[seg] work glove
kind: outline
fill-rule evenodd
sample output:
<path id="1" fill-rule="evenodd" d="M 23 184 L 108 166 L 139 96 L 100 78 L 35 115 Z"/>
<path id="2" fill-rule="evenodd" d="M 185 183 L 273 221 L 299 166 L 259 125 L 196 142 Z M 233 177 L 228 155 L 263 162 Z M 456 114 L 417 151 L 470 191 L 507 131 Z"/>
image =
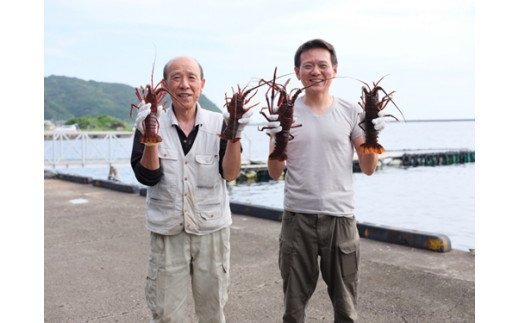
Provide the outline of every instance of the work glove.
<path id="1" fill-rule="evenodd" d="M 253 109 L 249 109 L 248 111 L 243 114 L 241 118 L 237 121 L 238 125 L 235 138 L 241 138 L 241 134 L 244 128 L 249 124 L 251 116 L 253 115 Z M 226 124 L 229 124 L 229 120 L 230 116 L 228 111 L 227 110 L 223 112 L 223 116 L 225 120 Z"/>
<path id="2" fill-rule="evenodd" d="M 378 114 L 378 118 L 373 119 L 372 122 L 374 125 L 374 129 L 379 133 L 385 128 L 386 124 L 385 119 L 385 113 L 384 115 L 383 111 L 379 111 Z"/>
<path id="3" fill-rule="evenodd" d="M 151 104 L 147 102 L 146 104 L 144 100 L 139 103 L 138 108 L 138 113 L 135 120 L 135 127 L 142 133 L 140 134 L 144 134 L 144 121 L 146 118 L 151 112 Z M 159 119 L 162 111 L 163 109 L 162 105 L 159 105 L 157 109 L 157 119 Z"/>
<path id="4" fill-rule="evenodd" d="M 141 134 L 144 134 L 144 126 L 143 124 L 145 119 L 151 112 L 151 104 L 149 103 L 145 103 L 145 101 L 144 100 L 139 103 L 138 108 L 138 113 L 135 120 L 135 127 L 138 129 Z"/>
<path id="5" fill-rule="evenodd" d="M 279 115 L 277 114 L 273 114 L 269 115 L 265 115 L 268 120 L 269 118 L 269 121 L 265 127 L 263 128 L 265 129 L 267 134 L 272 138 L 274 138 L 276 134 L 282 131 L 282 127 L 279 120 L 278 119 Z"/>
<path id="6" fill-rule="evenodd" d="M 372 122 L 374 125 L 374 129 L 379 132 L 378 133 L 382 131 L 385 128 L 386 124 L 385 119 L 385 115 L 383 111 L 379 111 L 378 114 L 378 118 L 373 119 Z M 365 118 L 365 111 L 361 111 L 360 113 L 359 111 L 359 119 L 361 124 L 364 122 Z"/>

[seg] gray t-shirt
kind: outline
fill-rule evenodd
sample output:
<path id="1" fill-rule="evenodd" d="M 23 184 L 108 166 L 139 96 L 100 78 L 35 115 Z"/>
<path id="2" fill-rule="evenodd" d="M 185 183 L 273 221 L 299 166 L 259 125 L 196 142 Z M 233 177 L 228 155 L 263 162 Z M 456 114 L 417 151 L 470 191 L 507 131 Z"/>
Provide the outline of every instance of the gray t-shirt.
<path id="1" fill-rule="evenodd" d="M 329 110 L 320 115 L 316 115 L 303 103 L 304 97 L 300 97 L 295 101 L 294 116 L 303 127 L 292 128 L 291 133 L 295 138 L 288 142 L 287 151 L 288 158 L 286 162 L 287 172 L 285 182 L 284 208 L 289 211 L 303 213 L 324 214 L 350 217 L 354 215 L 353 166 L 354 147 L 351 140 L 364 134 L 363 130 L 359 127 L 358 110 L 354 104 L 335 97 Z"/>

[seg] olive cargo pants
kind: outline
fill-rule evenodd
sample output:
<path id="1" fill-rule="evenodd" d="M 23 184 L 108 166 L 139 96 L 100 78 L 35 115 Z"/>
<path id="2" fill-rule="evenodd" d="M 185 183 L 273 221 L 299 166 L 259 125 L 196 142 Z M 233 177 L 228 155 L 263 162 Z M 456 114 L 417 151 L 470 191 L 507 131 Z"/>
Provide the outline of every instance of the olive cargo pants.
<path id="1" fill-rule="evenodd" d="M 279 265 L 283 282 L 285 312 L 283 318 L 283 322 L 294 322 L 303 323 L 305 319 L 305 308 L 316 287 L 320 268 L 324 280 L 328 287 L 328 293 L 334 309 L 334 322 L 354 322 L 358 319 L 356 310 L 359 255 L 359 235 L 354 217 L 338 217 L 319 214 L 304 214 L 284 211 L 280 236 Z M 318 256 L 321 260 L 318 266 Z"/>

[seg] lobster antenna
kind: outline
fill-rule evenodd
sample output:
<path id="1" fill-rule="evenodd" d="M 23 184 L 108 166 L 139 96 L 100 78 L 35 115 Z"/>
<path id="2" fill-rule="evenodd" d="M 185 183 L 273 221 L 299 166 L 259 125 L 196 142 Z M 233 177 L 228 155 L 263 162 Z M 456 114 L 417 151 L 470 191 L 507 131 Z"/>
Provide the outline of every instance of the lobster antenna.
<path id="1" fill-rule="evenodd" d="M 357 78 L 348 76 L 336 76 L 332 78 L 346 78 L 355 80 L 360 82 L 367 86 L 369 89 L 370 87 L 371 86 L 367 83 Z"/>
<path id="2" fill-rule="evenodd" d="M 387 74 L 385 75 L 378 80 L 378 81 L 374 83 L 374 87 L 375 87 L 382 81 L 380 80 L 384 80 L 382 79 L 389 75 L 391 74 Z M 385 93 L 386 95 L 386 92 Z"/>
<path id="3" fill-rule="evenodd" d="M 328 78 L 326 79 L 320 80 L 317 82 L 315 82 L 307 86 L 303 87 L 299 89 L 301 91 L 313 86 L 314 85 L 317 83 L 325 82 L 329 80 L 336 78 L 334 77 L 330 77 L 332 78 Z"/>
<path id="4" fill-rule="evenodd" d="M 290 72 L 292 73 L 288 73 L 277 76 L 277 78 L 283 78 L 294 74 L 294 72 Z M 262 78 L 253 78 L 251 78 L 256 80 L 257 79 L 260 81 L 266 81 Z M 277 67 L 274 68 L 277 69 Z"/>
<path id="5" fill-rule="evenodd" d="M 251 91 L 267 84 L 267 82 L 266 82 L 262 79 L 260 79 L 259 82 L 259 84 L 249 89 L 246 93 L 250 92 Z"/>
<path id="6" fill-rule="evenodd" d="M 276 81 L 277 65 L 274 70 L 272 83 L 274 84 L 271 87 L 271 104 L 274 104 L 274 99 L 275 95 L 274 88 L 276 85 Z M 274 107 L 274 105 L 272 106 Z M 273 109 L 274 112 L 274 108 Z"/>
<path id="7" fill-rule="evenodd" d="M 330 79 L 321 80 L 310 85 L 300 88 L 296 88 L 292 90 L 291 91 L 292 96 L 295 102 L 296 99 L 300 94 L 302 92 L 306 89 L 310 87 L 311 87 L 317 83 L 325 82 L 326 81 L 331 79 L 333 78 L 328 78 Z M 293 91 L 295 91 L 294 94 L 293 93 L 292 95 Z"/>
<path id="8" fill-rule="evenodd" d="M 263 82 L 264 83 L 269 82 L 267 81 L 263 78 L 252 78 L 252 80 L 258 80 L 259 83 Z M 277 76 L 277 78 L 281 78 L 289 76 L 294 74 L 294 72 L 290 73 L 284 74 L 283 75 Z M 277 69 L 277 67 L 274 68 Z"/>
<path id="9" fill-rule="evenodd" d="M 261 79 L 257 85 L 251 88 L 244 91 L 242 96 L 245 98 L 250 92 L 258 88 L 267 84 L 269 83 L 264 81 L 266 80 Z M 250 83 L 251 83 L 252 79 L 251 79 L 243 89 L 245 90 Z M 238 89 L 240 93 L 240 88 L 238 85 Z M 254 95 L 258 92 L 254 92 L 256 93 L 252 95 Z"/>
<path id="10" fill-rule="evenodd" d="M 294 74 L 296 73 L 293 72 L 289 73 L 283 74 L 279 76 L 277 77 L 279 78 L 283 78 Z"/>
<path id="11" fill-rule="evenodd" d="M 151 78 L 151 86 L 153 89 L 153 83 L 154 85 L 153 80 L 154 70 L 156 61 L 157 53 L 157 47 L 155 43 L 153 43 L 155 52 L 154 55 L 154 59 L 152 67 Z"/>

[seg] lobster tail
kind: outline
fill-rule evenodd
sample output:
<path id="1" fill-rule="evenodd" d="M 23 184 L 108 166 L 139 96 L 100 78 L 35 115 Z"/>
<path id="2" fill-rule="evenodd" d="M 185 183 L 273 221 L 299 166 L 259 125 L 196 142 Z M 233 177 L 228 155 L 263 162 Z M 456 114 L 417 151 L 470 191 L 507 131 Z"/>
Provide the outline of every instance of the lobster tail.
<path id="1" fill-rule="evenodd" d="M 384 147 L 378 143 L 372 144 L 367 144 L 365 143 L 361 145 L 361 149 L 363 153 L 380 154 L 384 153 Z"/>

